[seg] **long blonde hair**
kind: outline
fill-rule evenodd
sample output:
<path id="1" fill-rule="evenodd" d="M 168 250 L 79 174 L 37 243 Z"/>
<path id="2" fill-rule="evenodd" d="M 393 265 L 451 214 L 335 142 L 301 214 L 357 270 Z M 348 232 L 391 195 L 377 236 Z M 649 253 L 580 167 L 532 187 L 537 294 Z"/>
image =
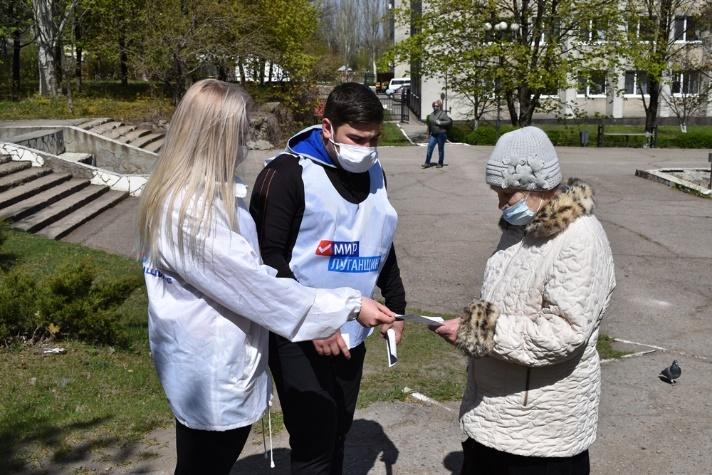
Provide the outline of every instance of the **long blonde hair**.
<path id="1" fill-rule="evenodd" d="M 234 183 L 237 165 L 246 157 L 246 140 L 248 129 L 247 107 L 250 101 L 249 96 L 238 86 L 207 78 L 196 83 L 188 90 L 175 111 L 161 151 L 152 174 L 141 195 L 138 213 L 138 249 L 141 257 L 155 263 L 159 260 L 158 244 L 162 229 L 173 229 L 173 208 L 178 206 L 177 243 L 172 232 L 166 233 L 171 247 L 178 248 L 181 258 L 185 255 L 186 247 L 190 256 L 197 257 L 205 244 L 204 237 L 211 231 L 205 227 L 211 225 L 216 204 L 223 206 L 230 229 L 238 230 L 236 217 Z"/>

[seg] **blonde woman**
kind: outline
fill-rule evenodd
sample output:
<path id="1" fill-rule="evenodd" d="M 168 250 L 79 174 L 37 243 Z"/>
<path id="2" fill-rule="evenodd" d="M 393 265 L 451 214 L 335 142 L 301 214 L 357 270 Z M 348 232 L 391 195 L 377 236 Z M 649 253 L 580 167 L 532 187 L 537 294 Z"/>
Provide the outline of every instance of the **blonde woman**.
<path id="1" fill-rule="evenodd" d="M 176 110 L 151 179 L 142 194 L 138 217 L 139 248 L 143 257 L 149 304 L 149 339 L 154 362 L 176 420 L 177 473 L 228 473 L 243 447 L 252 424 L 264 414 L 271 392 L 271 383 L 266 368 L 269 330 L 297 342 L 330 336 L 348 320 L 357 319 L 364 327 L 393 322 L 393 312 L 348 287 L 328 290 L 305 288 L 292 279 L 276 279 L 273 270 L 261 263 L 254 223 L 243 202 L 247 188 L 236 178 L 236 168 L 246 155 L 245 139 L 248 128 L 247 107 L 249 96 L 236 86 L 214 80 L 202 80 L 190 88 Z"/>

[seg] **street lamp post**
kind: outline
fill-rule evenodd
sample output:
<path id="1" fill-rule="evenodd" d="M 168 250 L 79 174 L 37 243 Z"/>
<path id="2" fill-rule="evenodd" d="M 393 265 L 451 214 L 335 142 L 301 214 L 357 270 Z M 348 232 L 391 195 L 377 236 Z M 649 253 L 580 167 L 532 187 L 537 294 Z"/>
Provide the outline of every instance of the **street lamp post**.
<path id="1" fill-rule="evenodd" d="M 508 30 L 514 34 L 519 28 L 519 24 L 515 23 L 508 24 L 505 20 L 492 25 L 489 21 L 484 24 L 484 29 L 487 31 L 495 30 L 494 37 L 498 44 L 501 44 L 503 40 L 503 34 Z M 500 133 L 501 115 L 501 101 L 500 80 L 499 76 L 500 72 L 498 69 L 495 79 L 495 89 L 497 109 L 496 110 L 496 138 L 499 138 Z M 498 58 L 499 64 L 499 68 L 501 68 L 503 64 L 503 57 L 500 53 Z"/>

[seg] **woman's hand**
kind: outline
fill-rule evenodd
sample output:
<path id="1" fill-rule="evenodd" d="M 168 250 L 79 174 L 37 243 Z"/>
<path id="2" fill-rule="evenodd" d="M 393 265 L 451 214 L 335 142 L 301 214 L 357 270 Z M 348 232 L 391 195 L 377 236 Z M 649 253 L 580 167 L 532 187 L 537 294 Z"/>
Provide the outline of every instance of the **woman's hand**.
<path id="1" fill-rule="evenodd" d="M 453 318 L 455 319 L 446 320 L 443 324 L 439 325 L 429 325 L 429 329 L 436 333 L 449 343 L 455 345 L 457 337 L 459 327 L 461 322 L 461 318 Z"/>
<path id="2" fill-rule="evenodd" d="M 395 320 L 395 313 L 390 310 L 384 305 L 369 298 L 362 297 L 361 304 L 361 309 L 357 319 L 358 322 L 365 327 L 372 327 L 383 324 L 392 324 Z"/>

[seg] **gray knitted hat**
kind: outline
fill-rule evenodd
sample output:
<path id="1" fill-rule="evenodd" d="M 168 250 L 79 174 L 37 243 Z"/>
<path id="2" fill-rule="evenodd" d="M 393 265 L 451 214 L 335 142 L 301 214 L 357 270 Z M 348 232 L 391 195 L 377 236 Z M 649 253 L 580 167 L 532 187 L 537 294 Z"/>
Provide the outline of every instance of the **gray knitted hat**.
<path id="1" fill-rule="evenodd" d="M 559 160 L 553 145 L 544 131 L 536 127 L 529 126 L 506 133 L 500 137 L 486 165 L 486 182 L 490 185 L 506 188 L 526 190 L 549 190 L 557 186 L 562 179 Z"/>

